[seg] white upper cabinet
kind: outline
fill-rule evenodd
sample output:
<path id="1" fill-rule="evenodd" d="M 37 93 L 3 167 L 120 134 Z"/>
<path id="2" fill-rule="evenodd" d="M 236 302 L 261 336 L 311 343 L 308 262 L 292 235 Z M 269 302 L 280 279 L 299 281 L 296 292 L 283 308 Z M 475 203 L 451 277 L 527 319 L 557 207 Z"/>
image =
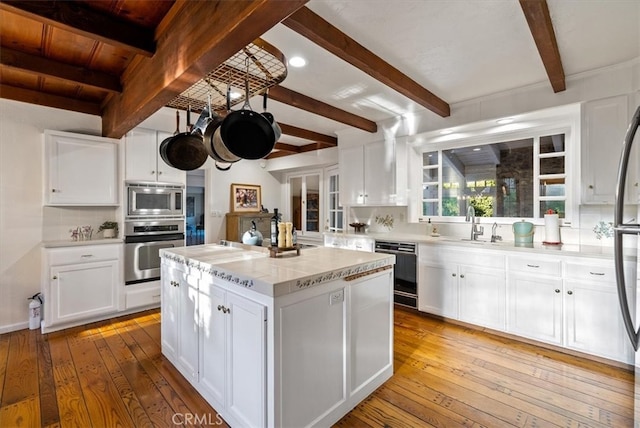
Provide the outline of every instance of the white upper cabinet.
<path id="1" fill-rule="evenodd" d="M 584 104 L 582 135 L 582 202 L 586 204 L 613 204 L 615 199 L 615 190 L 617 178 L 617 172 L 621 154 L 622 144 L 629 121 L 628 106 L 628 99 L 625 95 L 588 102 Z M 635 169 L 636 160 L 631 158 L 629 169 L 631 173 L 628 177 L 627 189 L 637 188 Z M 636 198 L 627 190 L 627 200 L 632 200 Z"/>
<path id="2" fill-rule="evenodd" d="M 125 180 L 130 181 L 159 182 L 186 184 L 186 172 L 171 167 L 165 163 L 159 153 L 160 143 L 173 134 L 165 132 L 158 131 L 140 128 L 136 128 L 126 134 L 125 147 Z"/>
<path id="3" fill-rule="evenodd" d="M 94 136 L 57 131 L 46 130 L 44 134 L 45 144 L 45 171 L 44 200 L 46 205 L 101 206 L 118 205 L 117 180 L 117 140 Z"/>
<path id="4" fill-rule="evenodd" d="M 340 185 L 340 197 L 342 205 L 353 206 L 374 206 L 407 205 L 407 186 L 406 145 L 394 142 L 380 141 L 352 147 L 340 148 L 339 155 Z"/>

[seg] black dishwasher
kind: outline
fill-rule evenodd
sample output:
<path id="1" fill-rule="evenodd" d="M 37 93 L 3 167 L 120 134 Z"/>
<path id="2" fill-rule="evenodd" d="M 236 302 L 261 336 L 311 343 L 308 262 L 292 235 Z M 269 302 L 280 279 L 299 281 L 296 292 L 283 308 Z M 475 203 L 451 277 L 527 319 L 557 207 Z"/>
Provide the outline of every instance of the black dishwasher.
<path id="1" fill-rule="evenodd" d="M 413 308 L 417 308 L 417 245 L 413 243 L 389 241 L 382 241 L 376 240 L 375 245 L 375 252 L 381 253 L 394 254 L 396 257 L 396 262 L 394 268 L 394 303 Z"/>

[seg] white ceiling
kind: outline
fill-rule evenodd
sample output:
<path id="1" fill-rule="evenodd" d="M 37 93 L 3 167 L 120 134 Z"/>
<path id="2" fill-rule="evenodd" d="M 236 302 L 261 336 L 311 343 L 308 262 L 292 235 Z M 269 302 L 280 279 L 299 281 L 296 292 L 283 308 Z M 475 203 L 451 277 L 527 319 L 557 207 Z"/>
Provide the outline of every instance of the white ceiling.
<path id="1" fill-rule="evenodd" d="M 518 1 L 514 0 L 311 0 L 307 5 L 311 10 L 439 97 L 451 104 L 519 87 L 549 81 Z M 374 121 L 380 121 L 412 112 L 422 112 L 424 108 L 326 51 L 280 23 L 262 36 L 289 57 L 300 55 L 308 60 L 307 66 L 300 69 L 289 67 L 287 77 L 281 86 Z M 640 0 L 547 0 L 566 76 L 608 66 L 640 57 Z M 280 122 L 331 135 L 348 126 L 275 101 L 269 101 L 269 109 Z M 299 145 L 309 142 L 283 135 L 281 142 Z M 256 97 L 250 101 L 255 109 L 261 109 L 261 101 Z"/>

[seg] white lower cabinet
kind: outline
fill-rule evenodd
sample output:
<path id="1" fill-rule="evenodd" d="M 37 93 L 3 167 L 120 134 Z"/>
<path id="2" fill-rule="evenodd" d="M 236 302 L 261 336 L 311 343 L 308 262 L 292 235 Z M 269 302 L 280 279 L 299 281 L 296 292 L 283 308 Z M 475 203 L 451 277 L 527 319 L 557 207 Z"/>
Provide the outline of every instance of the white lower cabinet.
<path id="1" fill-rule="evenodd" d="M 162 352 L 231 427 L 282 427 L 331 426 L 393 375 L 393 271 L 389 269 L 360 277 L 334 280 L 274 297 L 223 280 L 208 272 L 163 256 L 162 261 L 162 331 Z"/>
<path id="2" fill-rule="evenodd" d="M 260 304 L 214 285 L 210 278 L 201 278 L 198 298 L 200 331 L 199 340 L 199 390 L 213 405 L 219 411 L 227 411 L 225 418 L 232 426 L 258 427 L 266 424 L 266 307 Z"/>
<path id="3" fill-rule="evenodd" d="M 161 285 L 162 291 L 161 315 L 163 320 L 168 319 L 172 322 L 161 324 L 161 342 L 163 351 L 186 378 L 192 381 L 196 381 L 198 377 L 198 338 L 199 332 L 198 325 L 195 321 L 197 313 L 198 291 L 198 277 L 191 274 L 180 268 L 184 265 L 176 265 L 172 267 L 162 265 Z"/>
<path id="4" fill-rule="evenodd" d="M 613 261 L 589 259 L 560 258 L 533 254 L 526 256 L 509 257 L 509 318 L 507 332 L 589 354 L 627 363 L 632 362 L 632 353 L 628 342 L 619 308 Z"/>
<path id="5" fill-rule="evenodd" d="M 162 352 L 227 421 L 232 426 L 260 427 L 266 424 L 266 306 L 236 294 L 214 284 L 215 279 L 208 275 L 202 275 L 200 271 L 180 263 L 167 262 L 163 258 L 161 282 L 162 291 L 161 328 Z"/>
<path id="6" fill-rule="evenodd" d="M 112 245 L 90 245 L 79 247 L 43 248 L 42 290 L 45 300 L 45 308 L 42 329 L 45 333 L 105 318 L 117 312 L 119 308 L 119 293 L 124 280 L 121 270 L 122 244 Z"/>
<path id="7" fill-rule="evenodd" d="M 560 260 L 542 262 L 534 257 L 523 258 L 517 257 L 509 257 L 508 290 L 508 318 L 507 331 L 517 335 L 557 345 L 562 345 L 563 337 L 563 281 L 561 275 L 561 264 Z"/>
<path id="8" fill-rule="evenodd" d="M 450 249 L 445 250 L 426 245 L 419 245 L 419 278 L 418 282 L 419 310 L 495 329 L 504 329 L 505 319 L 506 292 L 505 287 L 504 254 L 498 253 L 493 254 L 465 249 L 461 251 Z"/>
<path id="9" fill-rule="evenodd" d="M 504 269 L 495 269 L 473 266 L 458 266 L 459 296 L 459 320 L 499 330 L 504 330 L 505 324 L 506 297 Z"/>
<path id="10" fill-rule="evenodd" d="M 504 250 L 421 244 L 419 250 L 418 309 L 422 311 L 558 346 L 596 356 L 627 363 L 633 363 L 633 353 L 627 337 L 619 307 L 613 260 L 555 254 L 519 253 L 515 256 Z M 628 301 L 635 302 L 636 275 L 632 265 L 625 267 Z"/>
<path id="11" fill-rule="evenodd" d="M 613 262 L 594 264 L 586 264 L 579 261 L 566 263 L 565 286 L 564 294 L 566 317 L 566 346 L 572 349 L 607 358 L 629 363 L 633 363 L 633 352 L 627 336 L 620 310 Z M 627 294 L 630 302 L 635 302 L 635 296 L 632 288 L 627 288 Z M 632 273 L 633 269 L 627 269 L 627 279 Z M 635 284 L 635 277 L 631 280 L 627 284 Z"/>

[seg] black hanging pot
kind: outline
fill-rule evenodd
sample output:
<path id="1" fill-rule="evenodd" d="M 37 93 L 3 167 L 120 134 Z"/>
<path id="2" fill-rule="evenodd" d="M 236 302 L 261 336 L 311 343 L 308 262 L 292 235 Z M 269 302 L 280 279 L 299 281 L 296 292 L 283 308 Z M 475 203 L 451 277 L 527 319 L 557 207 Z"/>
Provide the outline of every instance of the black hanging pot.
<path id="1" fill-rule="evenodd" d="M 249 86 L 248 79 L 245 79 L 245 102 L 241 110 L 233 111 L 229 113 L 216 131 L 216 137 L 231 154 L 243 159 L 258 159 L 263 158 L 269 154 L 275 146 L 276 138 L 273 126 L 262 114 L 252 111 L 249 102 Z M 227 100 L 229 103 L 229 96 Z"/>
<path id="2" fill-rule="evenodd" d="M 234 163 L 242 159 L 238 156 L 229 151 L 229 150 L 225 145 L 220 136 L 220 127 L 226 119 L 219 116 L 215 115 L 208 124 L 204 134 L 204 140 L 209 151 L 209 155 L 216 161 L 224 163 Z M 230 86 L 227 87 L 227 110 L 230 111 Z"/>
<path id="3" fill-rule="evenodd" d="M 186 171 L 194 170 L 202 166 L 206 161 L 208 154 L 204 145 L 202 137 L 196 132 L 179 132 L 174 135 L 164 140 L 161 144 L 159 149 L 161 157 L 168 165 L 174 168 Z M 176 117 L 177 130 L 179 130 L 179 113 L 177 110 Z M 190 122 L 190 107 L 187 111 L 187 122 Z"/>

